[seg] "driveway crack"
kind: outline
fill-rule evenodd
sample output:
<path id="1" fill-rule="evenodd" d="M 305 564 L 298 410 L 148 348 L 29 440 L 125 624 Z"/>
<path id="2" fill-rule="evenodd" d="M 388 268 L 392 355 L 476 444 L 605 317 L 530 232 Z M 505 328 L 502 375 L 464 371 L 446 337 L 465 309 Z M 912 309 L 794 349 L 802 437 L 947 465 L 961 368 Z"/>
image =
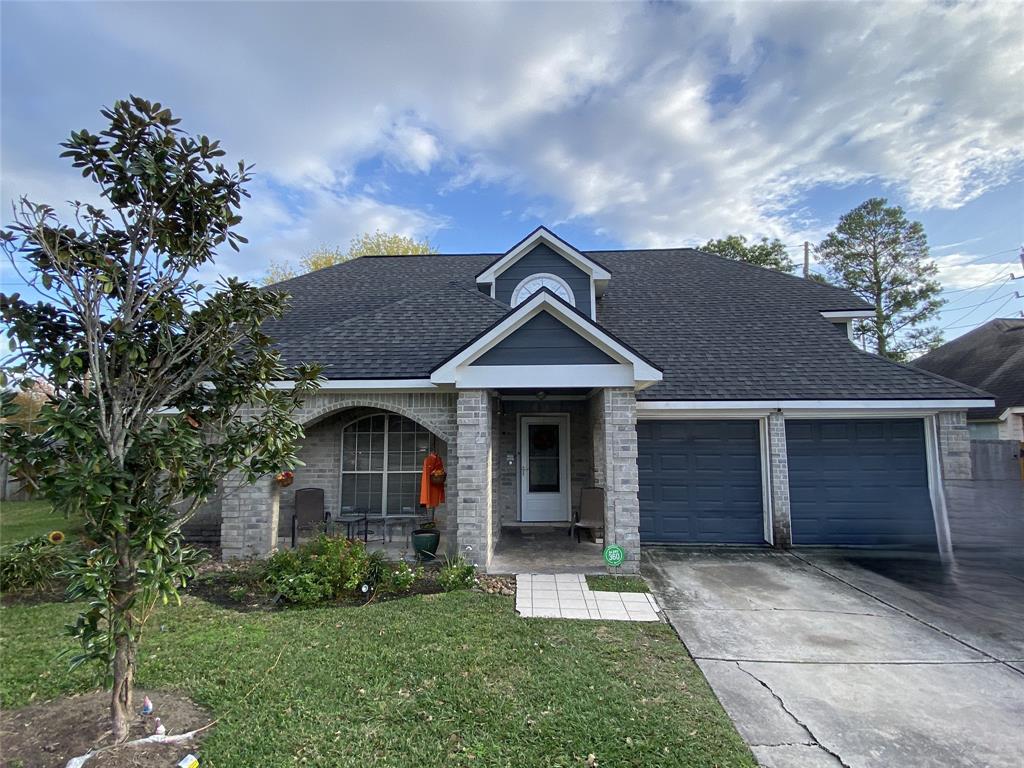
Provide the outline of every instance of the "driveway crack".
<path id="1" fill-rule="evenodd" d="M 811 742 L 805 746 L 816 746 L 835 758 L 843 768 L 852 768 L 838 754 L 821 743 L 806 724 L 788 707 L 780 695 L 773 690 L 771 686 L 748 669 L 739 662 L 735 662 L 737 668 L 746 674 L 766 689 L 777 702 L 782 709 L 807 735 Z M 762 745 L 766 746 L 776 746 L 774 745 Z"/>

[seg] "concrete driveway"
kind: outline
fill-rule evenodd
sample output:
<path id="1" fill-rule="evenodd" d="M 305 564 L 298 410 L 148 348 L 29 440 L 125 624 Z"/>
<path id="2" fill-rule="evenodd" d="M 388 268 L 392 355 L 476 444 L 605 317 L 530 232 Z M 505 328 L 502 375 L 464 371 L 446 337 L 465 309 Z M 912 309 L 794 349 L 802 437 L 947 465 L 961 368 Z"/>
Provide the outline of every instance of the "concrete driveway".
<path id="1" fill-rule="evenodd" d="M 774 768 L 953 767 L 1006 768 L 1024 766 L 1024 556 L 998 558 L 977 553 L 960 557 L 953 568 L 924 556 L 854 556 L 832 552 L 700 551 L 653 547 L 644 550 L 644 571 L 667 615 L 762 765 Z"/>

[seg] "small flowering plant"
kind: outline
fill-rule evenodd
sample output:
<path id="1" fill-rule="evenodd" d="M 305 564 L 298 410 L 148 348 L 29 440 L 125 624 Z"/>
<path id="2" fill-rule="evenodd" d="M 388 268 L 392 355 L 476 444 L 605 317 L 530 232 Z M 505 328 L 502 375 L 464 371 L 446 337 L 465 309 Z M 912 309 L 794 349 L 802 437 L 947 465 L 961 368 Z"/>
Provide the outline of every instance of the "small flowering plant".
<path id="1" fill-rule="evenodd" d="M 47 537 L 48 541 L 52 544 L 59 544 L 64 542 L 66 537 L 62 531 L 58 530 L 53 530 Z"/>
<path id="2" fill-rule="evenodd" d="M 286 470 L 277 473 L 275 476 L 275 480 L 280 487 L 289 487 L 294 481 L 294 472 Z"/>

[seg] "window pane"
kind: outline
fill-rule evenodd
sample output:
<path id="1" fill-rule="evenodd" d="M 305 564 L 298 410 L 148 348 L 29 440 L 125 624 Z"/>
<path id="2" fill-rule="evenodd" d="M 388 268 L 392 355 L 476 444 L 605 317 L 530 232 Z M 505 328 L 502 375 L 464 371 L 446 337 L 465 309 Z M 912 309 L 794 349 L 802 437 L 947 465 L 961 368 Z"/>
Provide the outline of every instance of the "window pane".
<path id="1" fill-rule="evenodd" d="M 415 473 L 404 473 L 388 472 L 388 495 L 387 506 L 388 514 L 416 514 L 418 510 L 419 475 Z"/>
<path id="2" fill-rule="evenodd" d="M 557 424 L 530 424 L 528 428 L 529 470 L 529 492 L 560 492 L 559 452 L 559 428 Z"/>
<path id="3" fill-rule="evenodd" d="M 345 430 L 342 448 L 342 470 L 351 470 L 355 469 L 356 459 L 356 434 L 354 430 L 354 425 Z"/>

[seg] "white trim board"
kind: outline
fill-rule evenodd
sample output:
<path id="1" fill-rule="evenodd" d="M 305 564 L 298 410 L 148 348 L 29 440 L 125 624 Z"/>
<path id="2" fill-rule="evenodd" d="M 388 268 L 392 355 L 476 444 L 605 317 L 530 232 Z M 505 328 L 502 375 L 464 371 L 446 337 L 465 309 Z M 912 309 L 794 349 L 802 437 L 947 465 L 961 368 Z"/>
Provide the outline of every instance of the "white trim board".
<path id="1" fill-rule="evenodd" d="M 612 275 L 605 269 L 556 235 L 545 227 L 539 227 L 476 278 L 477 284 L 491 284 L 493 297 L 493 284 L 498 276 L 537 245 L 543 243 L 588 274 L 592 281 L 608 281 Z"/>
<path id="2" fill-rule="evenodd" d="M 520 305 L 489 331 L 437 368 L 430 377 L 432 383 L 474 388 L 634 386 L 642 388 L 662 380 L 662 372 L 599 328 L 590 319 L 578 314 L 547 291 L 542 290 Z M 547 312 L 587 341 L 603 351 L 618 362 L 614 365 L 492 366 L 472 366 L 473 362 L 542 312 Z"/>
<path id="3" fill-rule="evenodd" d="M 389 391 L 436 391 L 440 388 L 428 379 L 345 379 L 339 380 L 321 379 L 319 392 L 342 391 L 364 391 L 368 392 Z M 270 383 L 273 389 L 289 390 L 294 388 L 295 382 L 291 381 L 277 381 Z"/>
<path id="4" fill-rule="evenodd" d="M 820 311 L 820 314 L 827 319 L 834 320 L 849 320 L 875 317 L 875 310 L 829 310 L 827 311 Z"/>
<path id="5" fill-rule="evenodd" d="M 781 411 L 788 416 L 799 417 L 802 411 L 808 415 L 824 412 L 834 415 L 849 413 L 856 415 L 866 415 L 872 412 L 887 415 L 897 415 L 893 412 L 903 412 L 915 415 L 942 410 L 960 410 L 979 407 L 989 407 L 995 403 L 990 399 L 965 399 L 961 400 L 771 400 L 729 401 L 637 401 L 638 418 L 669 418 L 675 415 L 691 419 L 701 412 L 712 414 L 731 412 L 736 416 L 759 416 L 768 411 Z"/>

